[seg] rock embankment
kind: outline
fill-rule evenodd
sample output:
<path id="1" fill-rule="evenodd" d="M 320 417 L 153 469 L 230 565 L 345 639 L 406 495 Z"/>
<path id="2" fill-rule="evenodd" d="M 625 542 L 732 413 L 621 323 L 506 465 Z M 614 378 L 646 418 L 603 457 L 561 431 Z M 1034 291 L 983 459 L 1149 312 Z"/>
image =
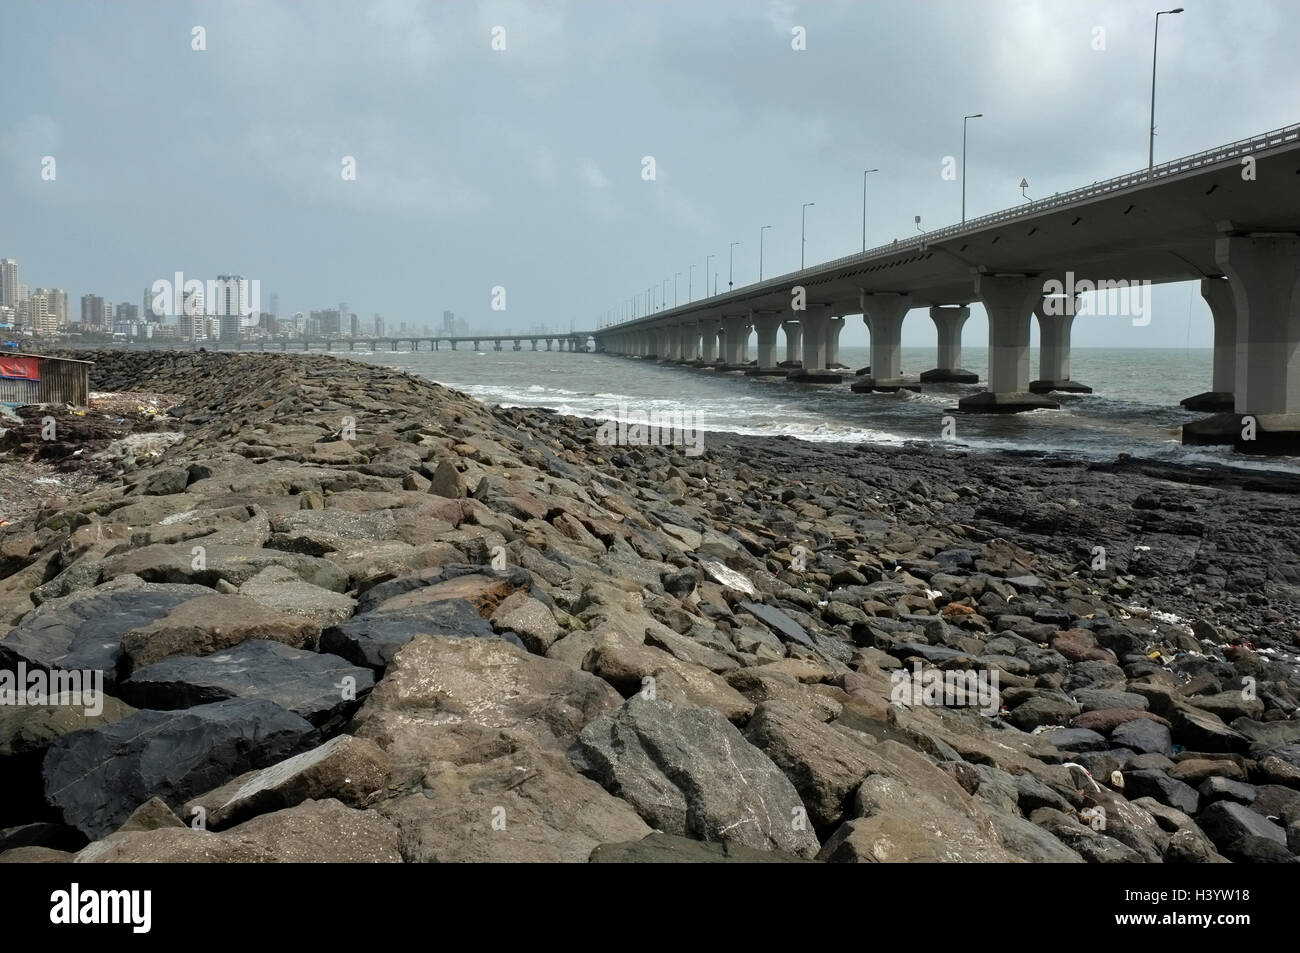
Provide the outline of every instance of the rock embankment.
<path id="1" fill-rule="evenodd" d="M 181 402 L 147 421 L 147 453 L 87 444 L 94 480 L 74 502 L 48 506 L 6 528 L 0 548 L 0 670 L 103 673 L 100 705 L 33 703 L 0 706 L 0 861 L 789 861 L 1295 862 L 1300 851 L 1300 721 L 1295 719 L 1300 485 L 1280 476 L 946 453 L 935 449 L 874 450 L 710 435 L 700 458 L 665 447 L 600 447 L 594 423 L 537 411 L 495 410 L 412 375 L 320 356 L 100 352 L 91 377 L 95 391 L 176 394 Z M 39 457 L 39 437 L 22 428 L 7 438 L 5 464 Z"/>

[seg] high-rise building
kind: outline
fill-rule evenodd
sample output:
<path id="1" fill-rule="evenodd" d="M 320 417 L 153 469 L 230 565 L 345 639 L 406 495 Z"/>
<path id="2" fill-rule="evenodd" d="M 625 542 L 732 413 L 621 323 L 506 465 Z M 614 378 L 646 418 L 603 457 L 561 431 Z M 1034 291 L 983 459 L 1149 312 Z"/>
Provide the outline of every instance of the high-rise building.
<path id="1" fill-rule="evenodd" d="M 115 323 L 120 322 L 126 322 L 134 324 L 140 322 L 140 311 L 139 306 L 131 303 L 124 302 L 117 305 L 114 311 L 114 317 Z"/>
<path id="2" fill-rule="evenodd" d="M 272 292 L 269 297 L 269 309 L 271 317 L 278 317 L 278 307 L 279 301 L 277 292 Z"/>
<path id="3" fill-rule="evenodd" d="M 5 258 L 0 261 L 0 306 L 17 308 L 20 299 L 19 266 L 15 259 Z"/>
<path id="4" fill-rule="evenodd" d="M 357 338 L 361 336 L 359 319 L 357 313 L 350 313 L 350 337 Z"/>
<path id="5" fill-rule="evenodd" d="M 108 330 L 110 323 L 110 315 L 104 299 L 101 295 L 86 294 L 81 297 L 81 311 L 80 320 L 82 325 L 87 329 Z"/>
<path id="6" fill-rule="evenodd" d="M 453 312 L 445 309 L 442 316 L 442 328 L 441 333 L 448 335 L 453 335 L 455 326 L 455 317 Z"/>
<path id="7" fill-rule="evenodd" d="M 255 323 L 256 319 L 251 313 L 252 307 L 249 295 L 249 280 L 241 275 L 219 275 L 213 286 L 215 300 L 208 302 L 210 314 L 217 316 L 231 316 L 237 319 L 236 326 Z"/>
<path id="8" fill-rule="evenodd" d="M 48 291 L 49 309 L 59 329 L 57 333 L 63 333 L 67 330 L 68 320 L 67 295 L 64 289 L 55 288 Z"/>
<path id="9" fill-rule="evenodd" d="M 373 333 L 376 338 L 385 338 L 385 323 L 384 319 L 380 314 L 376 313 L 374 316 L 374 326 Z"/>
<path id="10" fill-rule="evenodd" d="M 324 310 L 311 312 L 311 317 L 317 329 L 316 333 L 310 336 L 325 336 L 338 335 L 341 329 L 340 324 L 340 316 L 341 312 L 335 309 L 326 309 Z"/>

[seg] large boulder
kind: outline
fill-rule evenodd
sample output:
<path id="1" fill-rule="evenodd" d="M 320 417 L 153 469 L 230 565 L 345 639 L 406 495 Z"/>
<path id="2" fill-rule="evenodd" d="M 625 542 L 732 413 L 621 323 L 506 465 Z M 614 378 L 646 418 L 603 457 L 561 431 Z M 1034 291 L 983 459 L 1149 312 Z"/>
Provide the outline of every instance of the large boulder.
<path id="1" fill-rule="evenodd" d="M 62 738 L 51 746 L 42 767 L 47 800 L 61 811 L 65 821 L 92 838 L 102 837 L 119 827 L 141 803 L 156 795 L 176 811 L 190 798 L 211 789 L 244 772 L 280 761 L 311 746 L 316 740 L 316 731 L 308 721 L 263 699 L 234 699 L 175 712 L 139 711 L 123 720 Z"/>
<path id="2" fill-rule="evenodd" d="M 103 671 L 106 687 L 112 689 L 115 683 L 122 638 L 130 631 L 154 623 L 188 600 L 212 594 L 212 590 L 202 586 L 148 584 L 83 592 L 46 602 L 24 617 L 21 623 L 0 640 L 0 668 L 15 669 L 20 661 L 33 668 Z"/>
<path id="3" fill-rule="evenodd" d="M 604 842 L 639 839 L 651 831 L 632 807 L 573 770 L 559 751 L 525 748 L 481 763 L 448 766 L 425 775 L 423 791 L 383 803 L 377 808 L 402 831 L 403 855 L 410 862 L 585 862 L 595 847 Z"/>
<path id="4" fill-rule="evenodd" d="M 471 604 L 463 599 L 445 599 L 393 609 L 369 611 L 340 624 L 325 629 L 321 634 L 320 647 L 322 651 L 334 653 L 358 665 L 365 665 L 379 672 L 386 669 L 399 649 L 418 636 L 429 636 L 449 638 L 501 638 L 523 649 L 524 643 L 511 632 L 497 633 L 489 621 L 483 618 Z"/>
<path id="5" fill-rule="evenodd" d="M 374 686 L 373 670 L 356 666 L 337 656 L 291 647 L 277 642 L 255 639 L 210 655 L 172 657 L 137 670 L 120 687 L 120 695 L 138 707 L 171 710 L 236 698 L 265 698 L 321 727 L 348 715 Z"/>
<path id="6" fill-rule="evenodd" d="M 263 815 L 222 833 L 171 827 L 148 831 L 118 832 L 87 846 L 76 855 L 75 863 L 193 863 L 197 862 L 250 863 L 400 863 L 399 836 L 394 826 L 374 811 L 354 810 L 335 800 L 310 800 L 294 807 Z"/>
<path id="7" fill-rule="evenodd" d="M 183 812 L 186 817 L 204 816 L 207 829 L 220 830 L 254 815 L 291 807 L 308 800 L 336 799 L 349 806 L 364 807 L 384 789 L 390 778 L 389 762 L 385 753 L 372 742 L 347 735 L 340 735 L 317 747 L 265 768 L 245 774 L 187 803 Z"/>
<path id="8" fill-rule="evenodd" d="M 953 778 L 920 753 L 895 741 L 885 741 L 870 748 L 871 772 L 858 788 L 850 812 L 854 817 L 839 826 L 823 847 L 818 859 L 836 862 L 1015 862 L 1020 859 L 1005 849 L 985 808 Z"/>
<path id="9" fill-rule="evenodd" d="M 420 636 L 399 650 L 386 674 L 355 717 L 356 735 L 374 740 L 392 758 L 395 774 L 418 780 L 432 762 L 462 763 L 485 760 L 523 747 L 564 748 L 594 716 L 620 705 L 621 697 L 603 680 L 558 661 L 534 655 L 498 639 L 461 639 Z"/>
<path id="10" fill-rule="evenodd" d="M 271 640 L 296 648 L 314 645 L 320 627 L 304 618 L 285 614 L 268 608 L 248 598 L 232 594 L 209 594 L 180 604 L 163 617 L 126 633 L 122 639 L 123 668 L 135 670 L 174 656 L 201 656 L 231 648 L 251 639 Z"/>
<path id="11" fill-rule="evenodd" d="M 875 741 L 869 736 L 823 722 L 809 714 L 805 708 L 784 700 L 771 700 L 759 705 L 745 730 L 746 738 L 765 753 L 788 777 L 799 793 L 814 824 L 821 828 L 842 821 L 852 793 L 871 770 L 870 747 Z"/>
<path id="12" fill-rule="evenodd" d="M 638 693 L 616 711 L 597 716 L 581 733 L 568 754 L 575 768 L 634 806 L 646 822 L 667 833 L 691 836 L 710 841 L 733 841 L 753 848 L 782 850 L 810 858 L 820 848 L 796 789 L 771 760 L 752 744 L 718 711 L 648 700 Z"/>

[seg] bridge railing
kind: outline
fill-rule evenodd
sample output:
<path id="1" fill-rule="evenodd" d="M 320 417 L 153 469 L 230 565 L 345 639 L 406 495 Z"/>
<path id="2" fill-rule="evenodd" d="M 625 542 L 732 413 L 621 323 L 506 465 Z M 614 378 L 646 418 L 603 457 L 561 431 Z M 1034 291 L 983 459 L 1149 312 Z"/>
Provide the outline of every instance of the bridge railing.
<path id="1" fill-rule="evenodd" d="M 785 287 L 798 275 L 828 270 L 865 260 L 890 252 L 899 252 L 923 247 L 936 241 L 1038 213 L 1218 163 L 1300 139 L 1300 122 L 1255 136 L 1162 163 L 1150 169 L 1128 173 L 1070 191 L 1016 206 L 902 240 L 898 240 L 745 287 L 717 297 L 717 303 L 759 291 Z M 618 325 L 653 317 L 662 317 L 692 309 L 698 302 L 689 305 L 619 322 Z"/>

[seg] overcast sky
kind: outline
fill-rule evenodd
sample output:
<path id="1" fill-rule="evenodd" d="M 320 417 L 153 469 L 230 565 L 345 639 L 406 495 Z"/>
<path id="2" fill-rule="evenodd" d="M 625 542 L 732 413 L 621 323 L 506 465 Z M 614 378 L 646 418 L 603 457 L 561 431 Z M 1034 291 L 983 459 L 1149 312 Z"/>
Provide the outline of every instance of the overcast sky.
<path id="1" fill-rule="evenodd" d="M 1165 3 L 988 0 L 887 0 L 883 2 L 664 0 L 485 2 L 81 2 L 5 0 L 0 5 L 0 256 L 18 258 L 26 284 L 66 288 L 74 318 L 83 292 L 137 303 L 145 286 L 177 271 L 202 279 L 235 272 L 261 281 L 263 308 L 277 291 L 280 315 L 338 304 L 397 323 L 436 324 L 445 308 L 482 329 L 589 326 L 635 294 L 678 274 L 682 301 L 692 263 L 697 296 L 709 253 L 724 288 L 733 240 L 737 286 L 757 277 L 760 225 L 767 277 L 798 267 L 801 204 L 808 201 L 807 256 L 811 264 L 861 248 L 862 170 L 871 167 L 867 244 L 914 234 L 913 215 L 933 229 L 960 219 L 960 183 L 940 178 L 944 156 L 960 157 L 963 114 L 984 113 L 968 127 L 967 217 L 1017 204 L 1022 176 L 1035 198 L 1145 167 L 1154 13 Z M 1156 162 L 1300 121 L 1300 4 L 1293 0 L 1185 0 L 1185 14 L 1161 18 Z M 1158 289 L 1149 327 L 1101 317 L 1076 323 L 1076 345 L 1185 346 L 1211 343 L 1208 312 L 1191 284 Z M 904 343 L 933 345 L 933 325 L 917 310 L 904 327 Z M 866 343 L 861 319 L 851 320 L 841 344 Z M 985 322 L 971 319 L 966 345 L 984 345 Z M 491 311 L 493 287 L 506 288 L 506 312 Z M 41 161 L 55 156 L 57 179 L 42 181 Z M 792 50 L 793 27 L 803 27 L 807 49 Z M 341 175 L 344 156 L 355 157 L 356 180 Z M 644 156 L 654 156 L 656 179 L 642 178 Z M 202 27 L 207 50 L 194 51 L 194 27 Z M 497 26 L 504 28 L 504 51 L 492 49 Z"/>

